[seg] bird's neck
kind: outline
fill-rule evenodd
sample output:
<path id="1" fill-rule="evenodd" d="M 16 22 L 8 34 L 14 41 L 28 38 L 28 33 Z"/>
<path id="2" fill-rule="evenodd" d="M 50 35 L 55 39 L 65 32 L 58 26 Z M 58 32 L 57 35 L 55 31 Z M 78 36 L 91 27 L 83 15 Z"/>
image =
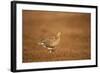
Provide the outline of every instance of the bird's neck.
<path id="1" fill-rule="evenodd" d="M 58 35 L 57 34 L 56 39 L 60 39 L 60 36 L 62 35 Z"/>

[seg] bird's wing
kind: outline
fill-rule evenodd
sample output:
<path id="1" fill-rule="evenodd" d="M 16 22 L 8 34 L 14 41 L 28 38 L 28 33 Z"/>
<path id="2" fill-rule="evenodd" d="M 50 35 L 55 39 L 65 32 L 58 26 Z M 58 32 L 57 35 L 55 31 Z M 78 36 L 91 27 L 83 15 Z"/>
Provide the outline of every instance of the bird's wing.
<path id="1" fill-rule="evenodd" d="M 41 40 L 41 42 L 43 45 L 44 46 L 50 47 L 54 47 L 59 44 L 60 38 L 61 37 L 51 36 L 53 37 L 49 37 Z"/>

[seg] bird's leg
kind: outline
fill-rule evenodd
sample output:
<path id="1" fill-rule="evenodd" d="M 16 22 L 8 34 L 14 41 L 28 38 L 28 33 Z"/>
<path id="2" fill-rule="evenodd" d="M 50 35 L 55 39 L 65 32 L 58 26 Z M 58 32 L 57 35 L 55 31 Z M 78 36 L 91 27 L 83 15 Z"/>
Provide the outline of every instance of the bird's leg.
<path id="1" fill-rule="evenodd" d="M 54 52 L 54 48 L 48 48 L 49 52 L 50 53 Z"/>
<path id="2" fill-rule="evenodd" d="M 52 53 L 52 50 L 49 50 L 49 53 Z"/>
<path id="3" fill-rule="evenodd" d="M 52 49 L 54 48 L 48 48 L 50 54 L 51 52 L 52 54 Z"/>

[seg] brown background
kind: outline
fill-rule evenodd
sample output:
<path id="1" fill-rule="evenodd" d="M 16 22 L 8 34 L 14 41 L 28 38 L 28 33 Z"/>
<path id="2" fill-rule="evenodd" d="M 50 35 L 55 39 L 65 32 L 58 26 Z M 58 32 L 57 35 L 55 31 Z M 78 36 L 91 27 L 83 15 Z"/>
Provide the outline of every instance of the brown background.
<path id="1" fill-rule="evenodd" d="M 91 57 L 90 52 L 91 54 L 90 43 L 90 17 L 91 19 L 90 14 L 86 13 L 64 12 L 57 12 L 43 11 L 39 11 L 23 10 L 23 62 L 33 62 L 50 61 L 67 60 L 77 60 L 90 59 Z M 38 43 L 41 39 L 45 37 L 45 38 L 49 36 L 56 35 L 57 33 L 58 32 L 62 32 L 61 39 L 61 40 L 58 46 L 56 46 L 56 50 L 52 53 L 50 54 L 46 48 L 42 48 L 44 47 L 38 45 Z"/>

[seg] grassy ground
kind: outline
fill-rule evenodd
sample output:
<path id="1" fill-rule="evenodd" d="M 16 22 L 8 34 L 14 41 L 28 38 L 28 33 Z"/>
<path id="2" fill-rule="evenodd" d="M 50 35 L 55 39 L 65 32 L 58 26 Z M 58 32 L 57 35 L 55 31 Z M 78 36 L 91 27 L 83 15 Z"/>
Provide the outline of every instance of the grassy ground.
<path id="1" fill-rule="evenodd" d="M 39 11 L 35 11 L 23 10 L 23 62 L 33 62 L 50 61 L 67 60 L 77 60 L 90 59 L 91 57 L 90 53 L 91 49 L 90 44 L 90 26 L 90 14 L 86 13 L 78 13 L 60 12 L 53 12 Z M 39 43 L 40 39 L 45 38 L 49 36 L 55 35 L 58 31 L 62 32 L 61 39 L 60 43 L 57 45 L 54 52 L 50 54 L 47 49 L 48 48 L 43 48 L 42 46 L 38 45 L 38 41 Z"/>

